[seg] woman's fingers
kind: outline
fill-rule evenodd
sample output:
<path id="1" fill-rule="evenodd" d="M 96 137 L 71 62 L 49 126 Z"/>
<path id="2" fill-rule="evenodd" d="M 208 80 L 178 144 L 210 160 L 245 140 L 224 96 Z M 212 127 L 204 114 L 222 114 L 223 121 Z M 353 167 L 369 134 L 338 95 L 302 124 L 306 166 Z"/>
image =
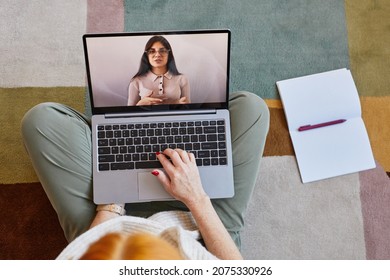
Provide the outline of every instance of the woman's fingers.
<path id="1" fill-rule="evenodd" d="M 189 158 L 190 162 L 197 164 L 196 163 L 195 155 L 192 153 L 188 153 Z"/>
<path id="2" fill-rule="evenodd" d="M 175 150 L 179 155 L 181 159 L 184 163 L 188 163 L 190 161 L 189 154 L 189 153 L 181 149 L 175 149 Z"/>
<path id="3" fill-rule="evenodd" d="M 186 151 L 179 149 L 171 149 L 169 148 L 165 150 L 164 149 L 163 154 L 169 157 L 172 161 L 173 165 L 177 167 L 181 166 L 182 163 L 187 163 L 190 161 L 188 153 Z"/>
<path id="4" fill-rule="evenodd" d="M 146 97 L 142 99 L 137 103 L 138 106 L 143 105 L 151 105 L 160 104 L 164 101 L 162 99 L 149 97 Z"/>
<path id="5" fill-rule="evenodd" d="M 188 103 L 187 98 L 188 97 L 183 97 L 179 99 L 178 103 L 180 104 L 184 104 Z"/>
<path id="6" fill-rule="evenodd" d="M 178 149 L 173 150 L 168 148 L 161 153 L 156 153 L 158 159 L 166 172 L 163 172 L 157 169 L 152 171 L 153 175 L 157 176 L 167 192 L 171 194 L 172 196 L 186 204 L 198 199 L 204 195 L 204 192 L 196 163 L 194 154 Z"/>
<path id="7" fill-rule="evenodd" d="M 164 101 L 162 99 L 156 98 L 146 97 L 148 98 L 144 98 L 148 100 L 149 104 L 153 105 L 156 104 L 160 104 Z"/>
<path id="8" fill-rule="evenodd" d="M 160 152 L 157 152 L 156 154 L 157 158 L 160 162 L 167 173 L 169 174 L 173 173 L 175 168 L 171 161 L 167 158 L 165 154 Z"/>
<path id="9" fill-rule="evenodd" d="M 157 178 L 164 187 L 166 189 L 168 188 L 171 182 L 170 181 L 169 177 L 162 171 L 158 169 L 156 169 L 151 172 L 154 176 L 158 177 Z"/>

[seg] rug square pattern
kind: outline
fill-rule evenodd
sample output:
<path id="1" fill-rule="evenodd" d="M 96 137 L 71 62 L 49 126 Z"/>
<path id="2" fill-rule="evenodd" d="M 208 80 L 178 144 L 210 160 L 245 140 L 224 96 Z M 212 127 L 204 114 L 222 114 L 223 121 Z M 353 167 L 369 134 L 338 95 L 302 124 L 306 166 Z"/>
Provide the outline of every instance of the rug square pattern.
<path id="1" fill-rule="evenodd" d="M 248 0 L 243 4 L 238 5 L 236 0 L 218 0 L 214 1 L 202 0 L 185 1 L 177 0 L 160 1 L 126 0 L 125 5 L 125 31 L 206 29 L 227 28 L 232 31 L 231 74 L 231 91 L 246 90 L 253 92 L 264 98 L 279 98 L 275 85 L 275 81 L 334 69 L 348 67 L 349 63 L 344 4 L 344 0 L 331 0 L 327 1 L 313 0 L 272 1 L 264 0 Z"/>
<path id="2" fill-rule="evenodd" d="M 24 116 L 27 111 L 34 106 L 42 102 L 58 102 L 70 106 L 79 111 L 83 111 L 84 103 L 85 87 L 54 87 L 56 88 L 47 87 L 41 88 L 35 87 L 33 88 L 0 88 L 0 104 L 6 104 L 8 108 L 13 108 L 5 111 L 7 112 L 0 115 L 0 123 L 3 133 L 0 134 L 0 143 L 4 144 L 0 152 L 0 184 L 30 183 L 39 181 L 33 168 L 23 143 L 21 132 L 21 123 Z"/>
<path id="3" fill-rule="evenodd" d="M 86 18 L 87 2 L 78 0 L 62 1 L 43 0 L 39 1 L 9 0 L 4 0 L 1 5 L 0 12 L 0 28 L 2 37 L 7 39 L 0 41 L 0 65 L 8 68 L 1 70 L 0 87 L 79 86 L 85 85 L 85 71 L 82 44 L 82 35 L 86 29 Z M 12 17 L 13 23 L 8 22 Z"/>
<path id="4" fill-rule="evenodd" d="M 363 221 L 360 197 L 360 187 L 359 174 L 357 173 L 311 183 L 303 184 L 300 178 L 295 156 L 282 156 L 278 157 L 263 157 L 257 182 L 257 188 L 254 192 L 247 213 L 245 230 L 242 234 L 243 251 L 245 259 L 366 259 Z"/>

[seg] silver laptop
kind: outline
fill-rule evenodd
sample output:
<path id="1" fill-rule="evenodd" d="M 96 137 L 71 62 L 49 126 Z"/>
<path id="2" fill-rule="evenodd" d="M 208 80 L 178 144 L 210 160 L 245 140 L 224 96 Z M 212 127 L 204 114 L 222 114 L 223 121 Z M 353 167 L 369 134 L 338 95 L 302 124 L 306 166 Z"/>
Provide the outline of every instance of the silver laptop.
<path id="1" fill-rule="evenodd" d="M 151 171 L 156 168 L 162 168 L 156 157 L 156 152 L 161 152 L 167 148 L 178 148 L 194 153 L 198 165 L 203 186 L 210 198 L 226 198 L 234 196 L 232 151 L 228 105 L 230 54 L 230 30 L 202 30 L 200 31 L 178 31 L 104 34 L 87 34 L 83 36 L 83 41 L 92 111 L 93 173 L 93 195 L 95 203 L 128 203 L 170 200 L 174 199 L 165 191 Z"/>

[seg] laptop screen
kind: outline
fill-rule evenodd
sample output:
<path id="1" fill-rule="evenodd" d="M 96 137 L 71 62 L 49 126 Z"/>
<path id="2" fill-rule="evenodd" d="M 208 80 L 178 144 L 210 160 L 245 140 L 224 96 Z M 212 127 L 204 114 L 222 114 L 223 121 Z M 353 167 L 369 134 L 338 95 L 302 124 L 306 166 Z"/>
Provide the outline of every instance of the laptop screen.
<path id="1" fill-rule="evenodd" d="M 159 110 L 227 108 L 229 80 L 230 46 L 230 30 L 204 30 L 202 31 L 182 31 L 100 34 L 87 34 L 83 36 L 84 49 L 86 62 L 88 83 L 93 113 L 124 112 Z"/>

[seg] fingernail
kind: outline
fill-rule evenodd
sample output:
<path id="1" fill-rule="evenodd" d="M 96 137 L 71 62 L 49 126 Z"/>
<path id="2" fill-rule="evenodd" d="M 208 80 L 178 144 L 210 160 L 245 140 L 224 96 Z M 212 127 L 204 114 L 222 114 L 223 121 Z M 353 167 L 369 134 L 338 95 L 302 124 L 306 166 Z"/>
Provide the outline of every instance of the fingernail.
<path id="1" fill-rule="evenodd" d="M 158 176 L 159 174 L 159 172 L 157 171 L 153 171 L 151 172 L 154 176 Z"/>
<path id="2" fill-rule="evenodd" d="M 157 156 L 161 153 L 157 151 L 156 154 Z"/>

